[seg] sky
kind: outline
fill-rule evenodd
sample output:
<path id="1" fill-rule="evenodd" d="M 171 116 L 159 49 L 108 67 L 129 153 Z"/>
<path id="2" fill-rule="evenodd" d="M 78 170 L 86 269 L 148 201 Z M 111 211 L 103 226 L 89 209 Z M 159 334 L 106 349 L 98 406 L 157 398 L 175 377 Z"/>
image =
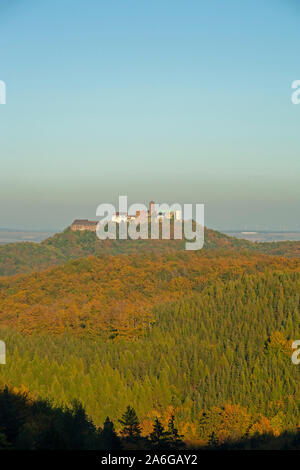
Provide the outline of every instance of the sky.
<path id="1" fill-rule="evenodd" d="M 300 107 L 291 103 L 291 83 L 300 78 L 300 7 L 297 0 L 150 0 L 44 0 L 0 0 L 0 79 L 6 83 L 7 95 L 6 104 L 0 106 L 0 228 L 61 230 L 77 218 L 96 219 L 96 207 L 103 202 L 117 204 L 119 195 L 127 195 L 129 202 L 205 203 L 205 225 L 215 229 L 300 230 L 300 164 L 299 145 Z"/>

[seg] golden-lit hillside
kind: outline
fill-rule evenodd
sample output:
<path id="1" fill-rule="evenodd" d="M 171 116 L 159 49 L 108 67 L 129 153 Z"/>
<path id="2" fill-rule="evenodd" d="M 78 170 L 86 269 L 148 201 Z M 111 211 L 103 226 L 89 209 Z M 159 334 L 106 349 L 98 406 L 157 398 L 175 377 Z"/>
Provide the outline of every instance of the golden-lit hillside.
<path id="1" fill-rule="evenodd" d="M 134 335 L 144 330 L 152 321 L 153 306 L 201 291 L 207 285 L 214 282 L 233 280 L 250 273 L 260 273 L 271 270 L 299 271 L 300 261 L 254 254 L 243 255 L 233 251 L 208 251 L 181 252 L 167 254 L 108 256 L 82 258 L 42 272 L 3 278 L 0 282 L 0 326 L 10 325 L 23 332 L 41 331 L 59 333 L 69 330 L 81 335 L 98 335 L 107 332 L 113 335 Z"/>

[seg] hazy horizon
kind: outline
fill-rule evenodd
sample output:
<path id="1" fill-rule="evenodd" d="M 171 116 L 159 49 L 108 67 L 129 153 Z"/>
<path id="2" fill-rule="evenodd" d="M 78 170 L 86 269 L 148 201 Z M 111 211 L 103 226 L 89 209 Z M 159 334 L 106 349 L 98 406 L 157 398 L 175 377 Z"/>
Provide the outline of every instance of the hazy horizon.
<path id="1" fill-rule="evenodd" d="M 221 232 L 226 234 L 229 233 L 243 233 L 247 234 L 256 233 L 272 233 L 276 234 L 300 233 L 300 230 L 286 229 L 269 230 L 267 229 L 257 229 L 252 227 L 236 228 L 226 228 L 210 227 L 205 225 L 206 228 Z M 44 228 L 46 229 L 33 228 L 29 229 L 12 227 L 0 227 L 0 232 L 33 233 L 53 233 L 53 234 L 61 232 L 68 228 L 72 224 L 70 224 L 60 228 Z"/>
<path id="2" fill-rule="evenodd" d="M 105 4 L 92 0 L 38 2 L 29 0 L 16 2 L 1 1 L 0 31 L 1 57 L 0 79 L 7 85 L 7 104 L 0 106 L 1 165 L 0 188 L 0 226 L 25 229 L 61 230 L 76 218 L 95 219 L 96 207 L 103 202 L 116 204 L 119 194 L 126 194 L 131 202 L 188 202 L 205 204 L 205 226 L 222 230 L 249 228 L 259 230 L 300 230 L 299 141 L 300 107 L 291 104 L 291 82 L 300 78 L 295 48 L 300 38 L 299 22 L 300 9 L 295 1 L 257 1 L 242 3 L 237 0 L 219 1 L 161 2 L 115 1 Z"/>

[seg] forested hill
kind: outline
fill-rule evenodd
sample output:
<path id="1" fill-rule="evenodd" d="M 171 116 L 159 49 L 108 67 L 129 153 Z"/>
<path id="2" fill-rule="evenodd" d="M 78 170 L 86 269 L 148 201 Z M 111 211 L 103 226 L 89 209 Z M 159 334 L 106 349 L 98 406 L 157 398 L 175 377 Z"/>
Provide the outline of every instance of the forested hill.
<path id="1" fill-rule="evenodd" d="M 286 254 L 295 256 L 290 258 L 262 254 L 263 246 L 232 238 L 207 229 L 205 249 L 197 251 L 185 251 L 181 241 L 116 241 L 100 242 L 91 232 L 73 233 L 68 230 L 39 244 L 16 244 L 2 247 L 2 269 L 32 270 L 36 272 L 0 277 L 0 338 L 5 341 L 7 349 L 7 365 L 1 369 L 0 396 L 0 445 L 14 445 L 1 420 L 1 385 L 28 391 L 38 399 L 50 399 L 54 407 L 71 407 L 73 400 L 78 399 L 96 426 L 101 426 L 108 415 L 116 423 L 117 431 L 121 431 L 118 420 L 129 403 L 140 416 L 143 435 L 147 436 L 152 433 L 154 419 L 158 416 L 166 429 L 170 418 L 174 413 L 179 431 L 189 441 L 206 446 L 260 438 L 264 444 L 265 435 L 279 439 L 283 433 L 296 433 L 300 418 L 300 368 L 291 362 L 292 341 L 300 337 L 300 262 L 293 244 L 264 244 L 269 253 L 273 250 L 280 254 L 280 245 L 286 246 Z M 39 438 L 38 426 L 25 422 L 26 437 L 30 428 L 33 446 Z M 73 415 L 72 408 L 67 408 L 67 419 Z M 18 436 L 24 437 L 23 427 Z"/>
<path id="2" fill-rule="evenodd" d="M 237 279 L 245 275 L 252 274 L 257 276 L 269 270 L 274 271 L 300 273 L 300 260 L 246 253 L 206 250 L 208 251 L 188 252 L 184 251 L 165 255 L 145 254 L 133 256 L 126 255 L 118 256 L 106 255 L 99 257 L 89 257 L 68 261 L 65 265 L 51 268 L 42 272 L 0 278 L 0 327 L 12 327 L 24 333 L 40 332 L 58 334 L 68 331 L 81 336 L 123 336 L 130 337 L 139 336 L 151 326 L 153 319 L 153 306 L 192 295 L 201 293 L 205 286 Z"/>
<path id="3" fill-rule="evenodd" d="M 56 234 L 40 243 L 22 242 L 3 245 L 0 246 L 0 276 L 7 276 L 22 273 L 29 273 L 33 271 L 41 271 L 52 266 L 64 264 L 69 260 L 76 259 L 88 256 L 118 255 L 122 254 L 135 255 L 141 253 L 150 254 L 154 253 L 159 254 L 173 253 L 179 251 L 184 251 L 184 241 L 178 240 L 109 240 L 102 241 L 98 239 L 95 233 L 86 231 L 78 232 L 73 232 L 68 228 L 64 232 Z M 242 248 L 246 249 L 251 247 L 251 243 L 244 240 L 239 240 L 222 234 L 216 231 L 205 229 L 205 240 L 204 249 L 238 248 Z"/>
<path id="4" fill-rule="evenodd" d="M 29 273 L 35 271 L 41 271 L 52 266 L 64 264 L 69 260 L 81 258 L 91 255 L 96 256 L 125 254 L 134 255 L 142 253 L 147 254 L 165 254 L 184 251 L 184 241 L 172 240 L 112 240 L 100 241 L 93 232 L 72 232 L 69 228 L 63 232 L 55 235 L 40 243 L 23 242 L 4 245 L 0 246 L 0 276 L 8 276 L 20 273 Z M 300 242 L 255 243 L 230 237 L 213 230 L 205 229 L 205 241 L 203 250 L 231 250 L 255 252 L 266 254 L 293 257 L 300 257 Z"/>
<path id="5" fill-rule="evenodd" d="M 300 368 L 291 362 L 292 341 L 299 338 L 300 313 L 299 306 L 300 278 L 299 261 L 253 255 L 237 259 L 217 257 L 188 264 L 165 259 L 161 265 L 147 263 L 126 266 L 123 257 L 111 257 L 111 269 L 101 270 L 101 258 L 77 260 L 45 272 L 1 280 L 0 336 L 6 343 L 9 353 L 6 367 L 1 368 L 1 383 L 29 391 L 33 396 L 53 400 L 54 406 L 71 405 L 74 398 L 82 402 L 87 413 L 98 427 L 109 416 L 120 429 L 118 420 L 129 403 L 140 416 L 143 435 L 150 435 L 155 416 L 166 426 L 172 414 L 176 415 L 176 426 L 185 437 L 202 445 L 241 441 L 251 438 L 265 440 L 264 436 L 278 436 L 285 432 L 296 432 L 300 419 Z M 89 336 L 108 329 L 120 334 L 112 339 Z M 133 329 L 138 327 L 144 318 L 144 334 L 132 339 Z M 116 309 L 107 314 L 113 298 L 118 299 Z M 7 405 L 2 405 L 4 417 L 8 417 Z M 41 427 L 32 424 L 28 429 L 34 432 Z M 131 310 L 122 311 L 122 300 L 126 309 L 132 301 Z M 146 317 L 150 304 L 152 318 Z M 1 424 L 5 427 L 7 420 L 2 419 Z M 40 423 L 50 422 L 42 417 Z M 81 330 L 85 336 L 76 335 Z M 168 297 L 173 300 L 162 303 Z"/>

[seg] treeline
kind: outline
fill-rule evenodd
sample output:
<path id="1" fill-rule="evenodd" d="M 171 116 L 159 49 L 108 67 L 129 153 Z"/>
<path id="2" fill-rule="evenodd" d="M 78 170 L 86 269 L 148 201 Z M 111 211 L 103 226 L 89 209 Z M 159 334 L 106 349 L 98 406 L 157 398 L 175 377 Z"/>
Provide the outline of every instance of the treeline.
<path id="1" fill-rule="evenodd" d="M 92 255 L 96 257 L 126 255 L 133 257 L 142 253 L 148 255 L 156 254 L 160 256 L 184 251 L 184 241 L 178 240 L 108 240 L 102 241 L 97 238 L 96 234 L 88 231 L 76 232 L 67 229 L 63 232 L 55 235 L 40 243 L 25 242 L 8 244 L 0 246 L 0 276 L 9 276 L 22 273 L 29 273 L 35 271 L 41 271 L 53 266 L 64 264 L 70 260 L 82 258 Z M 300 257 L 300 242 L 254 243 L 225 235 L 213 230 L 205 229 L 205 239 L 203 251 L 209 250 L 216 251 L 222 250 L 255 253 L 293 257 Z"/>
<path id="2" fill-rule="evenodd" d="M 19 388 L 26 387 L 36 398 L 51 399 L 57 407 L 62 403 L 69 405 L 78 398 L 97 427 L 109 416 L 116 424 L 129 402 L 139 415 L 143 434 L 150 435 L 153 421 L 157 417 L 166 429 L 172 413 L 176 416 L 178 431 L 190 442 L 206 445 L 210 442 L 221 444 L 229 439 L 243 439 L 259 434 L 278 436 L 287 431 L 294 432 L 300 420 L 300 383 L 299 368 L 291 362 L 291 341 L 300 338 L 300 272 L 267 271 L 259 274 L 245 274 L 235 280 L 219 279 L 186 298 L 170 301 L 153 309 L 153 321 L 143 334 L 133 341 L 124 337 L 117 337 L 113 340 L 102 337 L 77 337 L 67 332 L 54 336 L 35 333 L 29 336 L 20 335 L 12 328 L 0 330 L 0 338 L 7 342 L 7 363 L 0 371 L 3 382 Z"/>
<path id="3" fill-rule="evenodd" d="M 104 450 L 141 449 L 178 450 L 186 447 L 175 426 L 175 417 L 171 416 L 166 430 L 158 418 L 154 420 L 151 433 L 147 436 L 142 436 L 139 420 L 134 409 L 129 405 L 119 421 L 120 427 L 119 435 L 115 430 L 114 423 L 107 417 L 101 427 L 96 427 L 79 401 L 74 400 L 71 406 L 53 407 L 48 400 L 33 400 L 26 393 L 4 387 L 0 392 L 0 450 L 14 450 L 18 449 L 35 450 Z"/>
<path id="4" fill-rule="evenodd" d="M 216 421 L 207 443 L 193 442 L 185 443 L 184 436 L 179 434 L 175 424 L 175 417 L 171 414 L 166 429 L 159 419 L 155 418 L 152 424 L 152 430 L 148 435 L 143 434 L 139 419 L 134 409 L 128 405 L 118 422 L 120 432 L 116 432 L 114 422 L 107 416 L 102 426 L 96 427 L 93 422 L 87 415 L 85 409 L 78 400 L 74 400 L 70 406 L 54 406 L 49 400 L 33 399 L 24 391 L 12 390 L 4 386 L 0 391 L 0 450 L 111 450 L 118 451 L 131 450 L 164 451 L 169 452 L 187 449 L 248 449 L 275 450 L 300 449 L 300 430 L 275 435 L 264 425 L 261 433 L 259 428 L 253 429 L 245 427 L 245 421 L 244 410 L 239 407 L 227 407 L 222 410 L 214 410 Z M 225 429 L 223 439 L 219 441 L 217 429 Z M 231 435 L 228 431 L 227 426 L 231 426 Z"/>

